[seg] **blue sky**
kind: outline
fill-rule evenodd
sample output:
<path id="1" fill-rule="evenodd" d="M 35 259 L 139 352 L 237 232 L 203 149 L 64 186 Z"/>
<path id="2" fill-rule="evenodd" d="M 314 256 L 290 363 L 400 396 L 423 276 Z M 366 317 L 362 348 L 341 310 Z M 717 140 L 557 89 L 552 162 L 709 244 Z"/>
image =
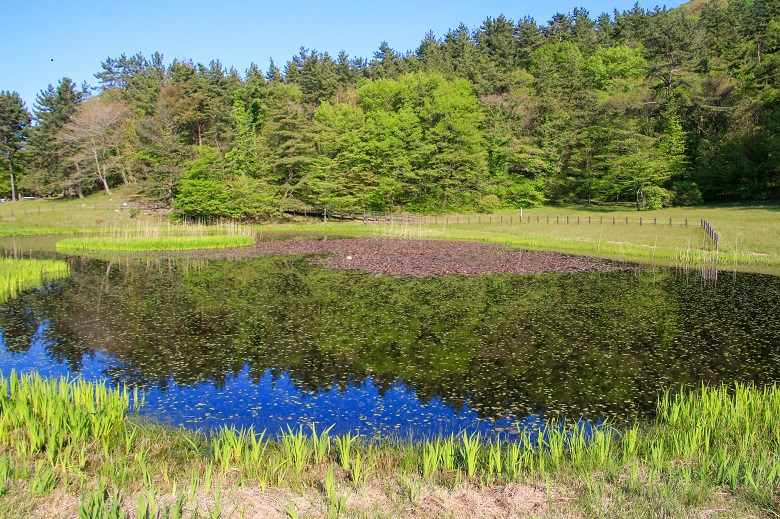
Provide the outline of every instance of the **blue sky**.
<path id="1" fill-rule="evenodd" d="M 167 65 L 175 58 L 186 58 L 205 63 L 215 59 L 242 72 L 254 61 L 265 71 L 272 57 L 280 68 L 303 46 L 336 55 L 343 49 L 351 56 L 370 58 L 383 39 L 400 52 L 416 48 L 426 32 L 432 31 L 438 38 L 461 23 L 472 29 L 479 27 L 486 18 L 502 14 L 516 21 L 529 14 L 542 24 L 558 12 L 568 13 L 576 6 L 587 8 L 593 18 L 602 12 L 630 9 L 635 0 L 549 0 L 545 2 L 434 0 L 381 2 L 346 0 L 324 2 L 307 0 L 237 2 L 229 0 L 207 2 L 200 0 L 180 1 L 116 0 L 112 2 L 44 0 L 26 2 L 10 0 L 0 9 L 0 35 L 3 50 L 0 62 L 0 90 L 17 91 L 31 109 L 37 93 L 50 83 L 55 84 L 64 76 L 95 84 L 94 74 L 101 70 L 100 63 L 108 57 L 141 52 L 148 56 L 160 50 Z M 682 4 L 683 0 L 672 0 L 665 5 L 670 8 Z M 643 7 L 652 8 L 656 4 L 640 2 Z"/>

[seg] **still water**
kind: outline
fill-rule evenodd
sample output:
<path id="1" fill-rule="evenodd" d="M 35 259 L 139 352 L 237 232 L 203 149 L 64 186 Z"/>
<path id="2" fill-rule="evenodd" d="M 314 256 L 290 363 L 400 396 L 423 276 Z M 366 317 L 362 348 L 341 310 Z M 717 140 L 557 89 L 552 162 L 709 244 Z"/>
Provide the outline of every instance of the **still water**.
<path id="1" fill-rule="evenodd" d="M 300 424 L 334 425 L 333 433 L 356 431 L 370 435 L 427 435 L 478 429 L 486 432 L 554 417 L 623 423 L 651 415 L 658 392 L 664 388 L 749 380 L 761 384 L 780 381 L 780 278 L 755 274 L 709 274 L 654 268 L 602 273 L 571 274 L 456 276 L 403 279 L 326 269 L 300 258 L 274 256 L 242 260 L 130 259 L 102 260 L 70 257 L 71 276 L 0 305 L 0 372 L 36 370 L 45 375 L 67 375 L 143 388 L 147 399 L 142 414 L 175 425 L 206 429 L 228 424 L 275 431 Z"/>

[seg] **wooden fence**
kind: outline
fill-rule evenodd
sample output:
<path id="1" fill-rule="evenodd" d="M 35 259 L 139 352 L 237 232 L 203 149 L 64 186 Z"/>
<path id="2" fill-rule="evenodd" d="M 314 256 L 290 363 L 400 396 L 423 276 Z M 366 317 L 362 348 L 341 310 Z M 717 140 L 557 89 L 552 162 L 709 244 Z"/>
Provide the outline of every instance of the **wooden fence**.
<path id="1" fill-rule="evenodd" d="M 701 226 L 708 234 L 710 236 L 714 243 L 716 251 L 719 250 L 720 235 L 714 229 L 710 223 L 703 219 L 701 221 Z"/>
<path id="2" fill-rule="evenodd" d="M 689 219 L 674 219 L 638 217 L 637 218 L 600 216 L 559 216 L 505 215 L 461 214 L 439 215 L 430 216 L 405 213 L 366 211 L 338 211 L 322 208 L 301 209 L 284 211 L 289 214 L 324 218 L 335 220 L 361 220 L 367 223 L 413 223 L 426 225 L 431 224 L 492 224 L 497 223 L 520 224 L 542 223 L 547 224 L 585 224 L 659 226 L 689 226 Z"/>

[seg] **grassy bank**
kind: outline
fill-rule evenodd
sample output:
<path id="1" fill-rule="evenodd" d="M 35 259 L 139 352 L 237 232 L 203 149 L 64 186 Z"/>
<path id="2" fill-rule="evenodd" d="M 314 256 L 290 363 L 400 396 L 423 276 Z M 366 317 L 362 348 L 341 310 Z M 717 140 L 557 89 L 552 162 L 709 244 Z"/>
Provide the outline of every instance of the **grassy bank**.
<path id="1" fill-rule="evenodd" d="M 28 289 L 42 286 L 45 282 L 55 279 L 68 276 L 69 270 L 69 265 L 63 261 L 28 259 L 17 259 L 0 257 L 0 304 Z"/>
<path id="2" fill-rule="evenodd" d="M 34 375 L 20 377 L 13 373 L 0 379 L 0 512 L 3 516 L 90 517 L 291 517 L 588 516 L 681 517 L 719 512 L 722 517 L 761 516 L 780 513 L 777 490 L 780 483 L 780 421 L 780 388 L 723 387 L 660 397 L 655 426 L 638 425 L 620 430 L 604 427 L 589 434 L 582 427 L 551 425 L 539 434 L 520 433 L 512 443 L 466 435 L 416 441 L 370 440 L 354 436 L 329 437 L 327 430 L 293 429 L 273 438 L 252 430 L 223 429 L 212 435 L 144 423 L 129 411 L 138 401 L 127 392 L 79 381 L 43 380 Z"/>

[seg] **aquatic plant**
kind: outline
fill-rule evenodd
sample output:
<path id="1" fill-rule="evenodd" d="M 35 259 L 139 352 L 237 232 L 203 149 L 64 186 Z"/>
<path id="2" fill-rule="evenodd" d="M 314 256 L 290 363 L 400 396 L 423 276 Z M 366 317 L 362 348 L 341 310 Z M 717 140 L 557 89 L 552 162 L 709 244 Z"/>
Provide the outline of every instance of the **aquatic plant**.
<path id="1" fill-rule="evenodd" d="M 224 427 L 213 436 L 138 421 L 130 416 L 130 392 L 79 380 L 57 379 L 45 380 L 34 374 L 20 376 L 14 373 L 0 378 L 0 490 L 5 496 L 0 512 L 8 514 L 7 500 L 23 498 L 41 507 L 52 491 L 78 494 L 79 517 L 125 517 L 128 498 L 135 496 L 139 517 L 216 516 L 242 500 L 237 489 L 272 482 L 275 486 L 306 490 L 311 484 L 321 488 L 321 513 L 333 518 L 346 512 L 348 495 L 338 491 L 338 480 L 346 477 L 357 487 L 368 481 L 413 503 L 442 483 L 456 488 L 461 481 L 491 485 L 526 480 L 541 488 L 548 507 L 561 507 L 587 515 L 602 515 L 630 500 L 640 511 L 657 503 L 673 516 L 708 502 L 725 487 L 742 507 L 777 510 L 776 490 L 780 487 L 780 423 L 780 388 L 739 384 L 685 391 L 665 391 L 658 399 L 656 422 L 618 429 L 607 426 L 585 428 L 580 425 L 549 422 L 534 430 L 521 430 L 512 443 L 475 433 L 416 441 L 361 442 L 356 435 L 335 435 L 336 453 L 318 448 L 321 460 L 304 428 L 288 429 L 277 440 L 247 429 Z M 289 499 L 288 512 L 299 515 L 304 508 Z M 561 488 L 566 488 L 575 499 L 557 500 Z M 259 481 L 258 460 L 269 470 Z M 449 470 L 451 449 L 457 452 L 453 471 Z"/>
<path id="2" fill-rule="evenodd" d="M 109 238 L 99 237 L 73 238 L 64 239 L 56 243 L 57 250 L 63 252 L 86 251 L 145 251 L 168 250 L 185 250 L 238 247 L 251 245 L 254 241 L 254 237 L 238 235 L 232 236 L 204 235 L 206 236 L 180 236 Z"/>

